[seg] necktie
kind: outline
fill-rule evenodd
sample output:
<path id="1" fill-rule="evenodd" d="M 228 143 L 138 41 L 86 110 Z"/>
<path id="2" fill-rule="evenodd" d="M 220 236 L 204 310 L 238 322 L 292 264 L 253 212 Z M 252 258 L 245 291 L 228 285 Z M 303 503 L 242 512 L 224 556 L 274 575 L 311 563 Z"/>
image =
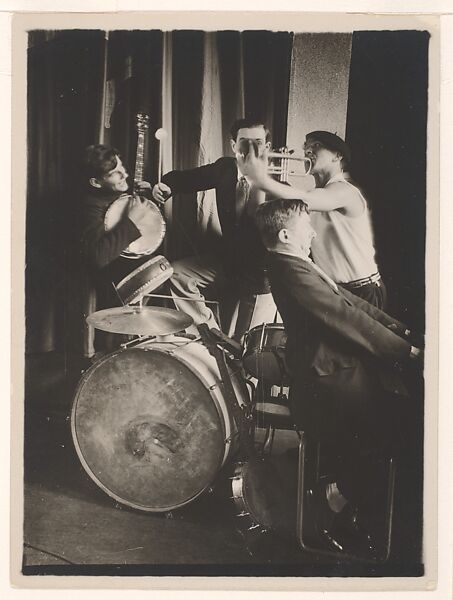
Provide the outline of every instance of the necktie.
<path id="1" fill-rule="evenodd" d="M 245 177 L 241 177 L 238 181 L 236 187 L 236 221 L 238 221 L 243 213 L 246 205 L 249 193 L 249 185 Z"/>

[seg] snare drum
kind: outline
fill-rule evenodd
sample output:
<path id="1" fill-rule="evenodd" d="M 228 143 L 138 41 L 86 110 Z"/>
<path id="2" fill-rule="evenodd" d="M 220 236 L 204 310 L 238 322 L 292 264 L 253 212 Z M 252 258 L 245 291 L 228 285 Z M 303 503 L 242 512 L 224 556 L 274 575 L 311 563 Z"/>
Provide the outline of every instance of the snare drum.
<path id="1" fill-rule="evenodd" d="M 78 456 L 87 473 L 100 488 L 119 502 L 144 511 L 161 512 L 178 508 L 194 500 L 213 483 L 220 469 L 236 449 L 236 430 L 230 407 L 224 400 L 220 376 L 216 361 L 201 343 L 174 336 L 169 336 L 159 341 L 148 341 L 114 352 L 95 363 L 83 376 L 76 391 L 71 418 L 72 435 Z M 243 405 L 250 399 L 241 373 L 230 370 L 239 404 Z"/>
<path id="2" fill-rule="evenodd" d="M 283 325 L 278 323 L 264 323 L 252 329 L 246 334 L 244 344 L 244 351 L 242 360 L 245 370 L 251 375 L 262 381 L 276 385 L 287 385 L 287 374 L 284 357 L 286 342 L 286 334 Z"/>
<path id="3" fill-rule="evenodd" d="M 161 254 L 150 259 L 131 272 L 118 283 L 115 288 L 118 295 L 124 305 L 132 304 L 140 302 L 146 294 L 148 294 L 157 288 L 166 281 L 173 275 L 173 268 L 166 258 Z"/>

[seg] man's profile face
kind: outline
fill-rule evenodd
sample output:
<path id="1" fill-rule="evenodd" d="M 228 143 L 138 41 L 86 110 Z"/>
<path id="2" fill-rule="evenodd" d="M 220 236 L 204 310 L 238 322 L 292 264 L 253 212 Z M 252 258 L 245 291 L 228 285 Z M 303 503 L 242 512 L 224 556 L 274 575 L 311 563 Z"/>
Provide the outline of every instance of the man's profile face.
<path id="1" fill-rule="evenodd" d="M 306 140 L 303 149 L 306 157 L 310 159 L 312 163 L 311 172 L 312 173 L 318 172 L 327 169 L 338 157 L 338 153 L 328 149 L 320 142 L 315 139 L 310 138 Z"/>
<path id="2" fill-rule="evenodd" d="M 304 253 L 308 255 L 310 251 L 312 239 L 316 236 L 316 234 L 311 224 L 309 213 L 303 212 L 293 216 L 288 222 L 287 225 L 288 236 L 291 243 L 299 247 Z"/>
<path id="3" fill-rule="evenodd" d="M 258 156 L 261 156 L 266 148 L 270 149 L 270 142 L 266 142 L 266 132 L 264 126 L 260 125 L 260 126 L 239 129 L 235 140 L 231 140 L 231 146 L 234 153 L 242 153 L 242 145 L 250 140 L 252 140 L 258 152 Z"/>
<path id="4" fill-rule="evenodd" d="M 117 162 L 115 167 L 101 178 L 89 180 L 94 187 L 101 188 L 107 191 L 122 193 L 128 191 L 128 185 L 127 181 L 128 175 L 127 171 L 120 158 L 121 157 L 116 156 Z"/>

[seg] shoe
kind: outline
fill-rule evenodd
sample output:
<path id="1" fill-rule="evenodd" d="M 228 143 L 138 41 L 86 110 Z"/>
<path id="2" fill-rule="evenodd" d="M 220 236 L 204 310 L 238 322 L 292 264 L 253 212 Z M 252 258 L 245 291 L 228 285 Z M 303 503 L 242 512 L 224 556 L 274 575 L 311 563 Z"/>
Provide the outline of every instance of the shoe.
<path id="1" fill-rule="evenodd" d="M 330 482 L 322 478 L 316 487 L 307 491 L 307 512 L 310 518 L 311 524 L 307 523 L 309 532 L 308 536 L 314 543 L 319 542 L 324 549 L 345 554 L 352 554 L 372 558 L 376 557 L 376 549 L 372 537 L 361 522 L 357 508 L 349 503 L 338 513 L 332 511 L 328 503 L 326 493 L 326 485 Z"/>

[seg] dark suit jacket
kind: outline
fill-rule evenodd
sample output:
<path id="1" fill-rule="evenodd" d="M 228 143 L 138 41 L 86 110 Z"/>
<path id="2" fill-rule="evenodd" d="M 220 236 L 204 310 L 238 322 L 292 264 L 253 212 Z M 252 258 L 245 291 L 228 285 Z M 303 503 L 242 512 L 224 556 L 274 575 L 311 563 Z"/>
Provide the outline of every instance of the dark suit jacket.
<path id="1" fill-rule="evenodd" d="M 196 192 L 211 189 L 215 189 L 216 193 L 216 200 L 219 217 L 223 235 L 227 237 L 233 233 L 235 225 L 235 193 L 238 175 L 237 165 L 234 158 L 226 157 L 222 157 L 215 162 L 207 165 L 192 169 L 177 171 L 172 171 L 166 174 L 162 178 L 162 182 L 170 186 L 173 193 L 185 193 Z"/>
<path id="2" fill-rule="evenodd" d="M 162 181 L 171 187 L 173 193 L 191 193 L 215 188 L 217 209 L 222 230 L 222 238 L 220 246 L 220 257 L 229 276 L 238 275 L 242 281 L 247 278 L 249 287 L 254 288 L 258 294 L 268 290 L 267 279 L 265 272 L 266 251 L 254 222 L 244 214 L 240 221 L 236 223 L 236 188 L 238 177 L 238 171 L 235 159 L 230 157 L 222 157 L 213 163 L 193 169 L 169 172 L 162 177 Z"/>
<path id="3" fill-rule="evenodd" d="M 384 389 L 404 393 L 404 387 L 394 367 L 409 358 L 411 344 L 404 338 L 405 326 L 374 306 L 341 288 L 337 292 L 315 271 L 309 262 L 297 257 L 276 253 L 269 253 L 269 275 L 273 296 L 283 320 L 287 334 L 287 344 L 286 349 L 288 366 L 294 377 L 310 375 L 316 377 L 335 374 L 339 370 L 356 366 L 360 361 L 371 362 L 375 366 Z M 396 327 L 396 332 L 389 330 L 390 325 Z"/>

